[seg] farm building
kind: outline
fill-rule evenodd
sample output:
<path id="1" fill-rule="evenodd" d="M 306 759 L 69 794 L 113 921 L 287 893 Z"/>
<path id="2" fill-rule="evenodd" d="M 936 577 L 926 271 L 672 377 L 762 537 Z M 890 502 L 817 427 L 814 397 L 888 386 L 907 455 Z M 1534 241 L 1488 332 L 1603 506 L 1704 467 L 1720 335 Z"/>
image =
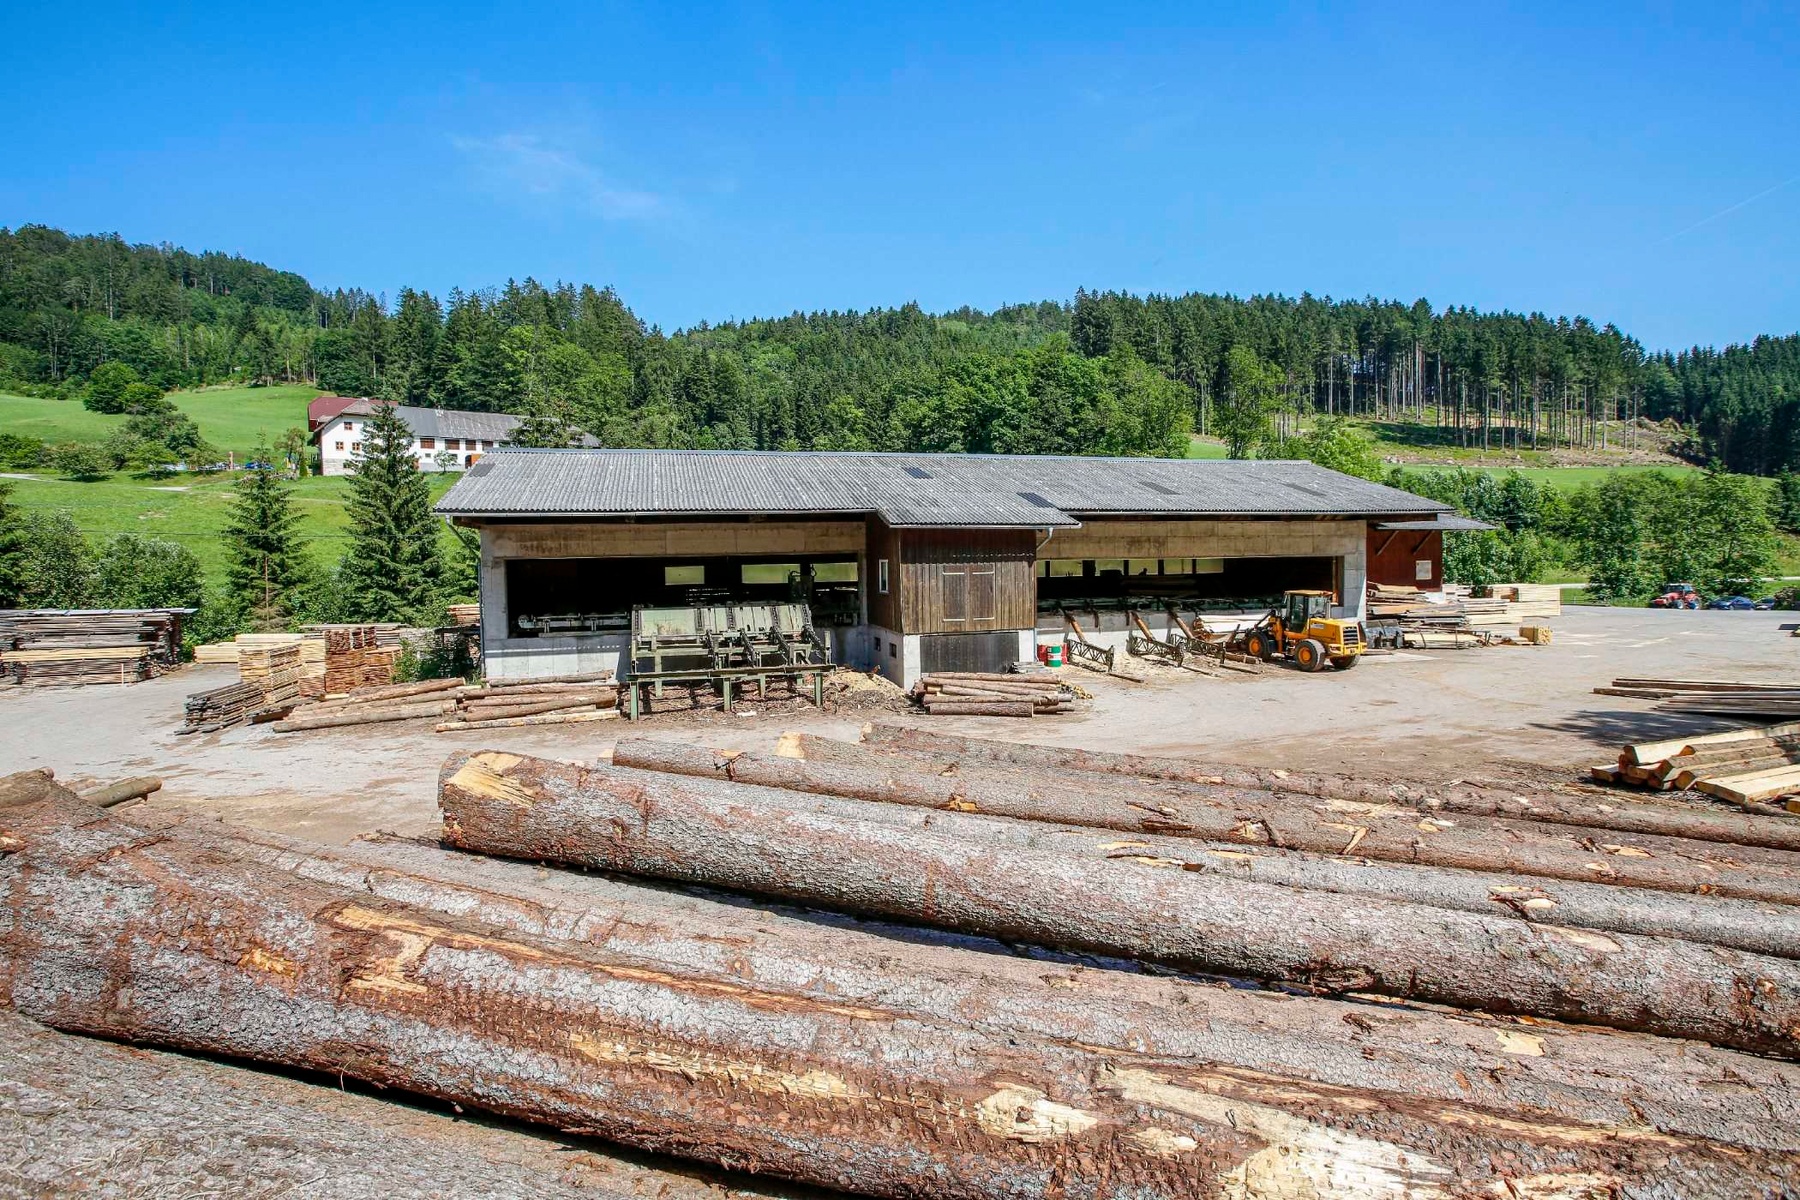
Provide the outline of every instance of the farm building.
<path id="1" fill-rule="evenodd" d="M 490 674 L 503 678 L 626 667 L 634 610 L 806 599 L 833 661 L 881 671 L 903 685 L 925 670 L 996 668 L 1035 655 L 1039 641 L 1060 641 L 1073 622 L 1102 645 L 1123 643 L 1133 615 L 1166 634 L 1174 612 L 1215 622 L 1264 611 L 1286 588 L 1330 589 L 1341 614 L 1361 617 L 1373 527 L 1402 521 L 1408 547 L 1425 527 L 1455 528 L 1447 505 L 1300 462 L 851 453 L 501 449 L 482 458 L 441 500 L 436 511 L 481 533 L 482 652 Z M 1441 556 L 1441 536 L 1419 548 Z"/>
<path id="2" fill-rule="evenodd" d="M 394 411 L 413 434 L 412 451 L 421 470 L 463 470 L 512 435 L 522 418 L 506 414 L 395 406 Z M 383 402 L 366 398 L 320 397 L 309 405 L 310 437 L 320 446 L 322 475 L 348 474 L 350 464 L 360 454 L 363 427 Z"/>

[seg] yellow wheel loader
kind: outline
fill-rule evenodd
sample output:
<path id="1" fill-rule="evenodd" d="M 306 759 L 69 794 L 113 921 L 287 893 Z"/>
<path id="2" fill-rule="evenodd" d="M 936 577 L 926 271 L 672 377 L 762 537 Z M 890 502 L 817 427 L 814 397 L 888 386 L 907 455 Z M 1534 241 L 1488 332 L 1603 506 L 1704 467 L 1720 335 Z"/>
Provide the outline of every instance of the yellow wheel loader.
<path id="1" fill-rule="evenodd" d="M 1317 672 L 1328 664 L 1344 671 L 1354 667 L 1366 648 L 1358 622 L 1329 617 L 1333 593 L 1327 591 L 1297 590 L 1284 593 L 1282 606 L 1270 612 L 1260 623 L 1242 635 L 1245 652 L 1261 660 L 1288 659 L 1304 671 Z"/>

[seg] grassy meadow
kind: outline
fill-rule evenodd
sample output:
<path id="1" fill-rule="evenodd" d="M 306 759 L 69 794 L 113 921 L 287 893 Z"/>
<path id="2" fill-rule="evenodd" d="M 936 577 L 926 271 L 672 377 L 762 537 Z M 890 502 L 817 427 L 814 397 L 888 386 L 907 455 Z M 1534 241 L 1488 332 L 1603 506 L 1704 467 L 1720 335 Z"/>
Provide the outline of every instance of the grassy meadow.
<path id="1" fill-rule="evenodd" d="M 261 442 L 272 442 L 289 428 L 306 428 L 306 405 L 322 391 L 315 386 L 285 385 L 253 388 L 214 388 L 171 393 L 169 399 L 195 420 L 205 440 L 241 461 Z M 78 402 L 0 394 L 0 431 L 37 438 L 49 443 L 102 441 L 125 421 L 124 416 L 93 413 Z"/>

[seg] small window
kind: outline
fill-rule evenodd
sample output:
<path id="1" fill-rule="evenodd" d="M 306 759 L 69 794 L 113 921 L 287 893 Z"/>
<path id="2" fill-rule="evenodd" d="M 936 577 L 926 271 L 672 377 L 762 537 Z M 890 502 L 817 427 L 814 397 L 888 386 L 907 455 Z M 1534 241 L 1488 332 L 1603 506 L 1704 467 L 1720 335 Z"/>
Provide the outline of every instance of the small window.
<path id="1" fill-rule="evenodd" d="M 877 587 L 878 592 L 882 594 L 889 594 L 889 560 L 884 558 L 878 560 Z"/>
<path id="2" fill-rule="evenodd" d="M 355 426 L 353 422 L 347 421 L 343 424 L 346 431 L 354 431 Z"/>
<path id="3" fill-rule="evenodd" d="M 1193 560 L 1195 574 L 1223 574 L 1225 567 L 1225 560 L 1221 558 L 1197 558 Z"/>
<path id="4" fill-rule="evenodd" d="M 889 658 L 897 658 L 897 654 L 898 644 L 890 641 L 889 646 Z"/>
<path id="5" fill-rule="evenodd" d="M 342 451 L 345 449 L 345 445 L 342 441 L 338 441 L 334 443 L 335 451 Z"/>
<path id="6" fill-rule="evenodd" d="M 665 566 L 664 571 L 665 586 L 684 586 L 703 585 L 705 581 L 705 565 L 684 565 L 682 566 Z"/>
<path id="7" fill-rule="evenodd" d="M 419 439 L 421 448 L 425 450 L 434 450 L 436 447 L 436 439 L 433 437 L 422 437 Z"/>
<path id="8" fill-rule="evenodd" d="M 362 448 L 361 442 L 353 442 L 350 448 L 352 452 L 360 453 Z"/>
<path id="9" fill-rule="evenodd" d="M 791 575 L 799 574 L 801 568 L 799 563 L 768 563 L 764 564 L 744 564 L 741 568 L 741 582 L 747 585 L 773 585 L 787 584 Z"/>
<path id="10" fill-rule="evenodd" d="M 1085 560 L 1073 560 L 1060 559 L 1048 561 L 1048 572 L 1047 577 L 1054 578 L 1079 577 L 1084 575 Z"/>
<path id="11" fill-rule="evenodd" d="M 852 562 L 816 563 L 811 566 L 815 581 L 822 583 L 854 583 L 860 579 L 859 563 Z"/>
<path id="12" fill-rule="evenodd" d="M 1115 560 L 1094 560 L 1094 575 L 1103 576 L 1108 574 L 1121 575 L 1125 572 L 1125 560 L 1119 559 Z"/>

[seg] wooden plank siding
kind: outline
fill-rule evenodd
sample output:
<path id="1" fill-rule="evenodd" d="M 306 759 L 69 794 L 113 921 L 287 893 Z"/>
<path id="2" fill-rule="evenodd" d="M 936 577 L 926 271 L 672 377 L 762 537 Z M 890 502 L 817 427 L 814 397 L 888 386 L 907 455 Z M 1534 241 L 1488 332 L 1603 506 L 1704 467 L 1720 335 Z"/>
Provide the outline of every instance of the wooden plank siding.
<path id="1" fill-rule="evenodd" d="M 862 522 L 834 520 L 808 521 L 715 521 L 679 522 L 597 522 L 489 524 L 484 527 L 484 552 L 492 558 L 670 557 L 720 555 L 759 556 L 858 553 L 865 547 L 866 534 Z"/>
<path id="2" fill-rule="evenodd" d="M 870 518 L 867 524 L 864 583 L 869 623 L 896 633 L 902 632 L 900 607 L 901 567 L 900 535 L 878 518 Z M 879 563 L 887 560 L 889 573 L 888 591 L 884 594 L 879 589 Z"/>
<path id="3" fill-rule="evenodd" d="M 906 634 L 973 633 L 1032 628 L 1035 623 L 1036 587 L 1034 572 L 1037 534 L 1030 530 L 964 530 L 908 530 L 901 533 L 897 582 L 900 626 L 888 626 Z"/>
<path id="4" fill-rule="evenodd" d="M 1443 534 L 1435 531 L 1380 530 L 1371 522 L 1367 534 L 1367 574 L 1371 582 L 1398 587 L 1437 590 L 1443 586 Z M 1420 562 L 1429 563 L 1429 574 L 1423 577 L 1418 574 Z"/>

